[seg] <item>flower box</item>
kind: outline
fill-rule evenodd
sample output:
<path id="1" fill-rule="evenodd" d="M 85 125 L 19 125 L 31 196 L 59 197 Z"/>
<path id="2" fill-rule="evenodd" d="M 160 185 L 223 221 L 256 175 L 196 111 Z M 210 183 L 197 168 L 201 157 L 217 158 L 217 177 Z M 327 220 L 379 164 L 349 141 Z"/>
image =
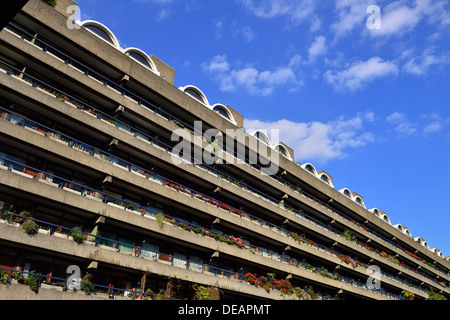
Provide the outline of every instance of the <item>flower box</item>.
<path id="1" fill-rule="evenodd" d="M 115 203 L 111 202 L 108 202 L 107 204 L 115 207 L 120 209 L 124 209 L 124 207 Z"/>
<path id="2" fill-rule="evenodd" d="M 14 173 L 30 179 L 33 179 L 33 176 L 17 170 L 13 169 L 10 171 Z"/>
<path id="3" fill-rule="evenodd" d="M 59 238 L 63 238 L 67 239 L 69 237 L 65 234 L 63 234 L 59 232 L 55 232 L 54 231 L 53 236 L 55 236 Z"/>
<path id="4" fill-rule="evenodd" d="M 49 230 L 47 230 L 39 228 L 38 231 L 38 233 L 45 234 L 45 235 L 49 235 Z"/>

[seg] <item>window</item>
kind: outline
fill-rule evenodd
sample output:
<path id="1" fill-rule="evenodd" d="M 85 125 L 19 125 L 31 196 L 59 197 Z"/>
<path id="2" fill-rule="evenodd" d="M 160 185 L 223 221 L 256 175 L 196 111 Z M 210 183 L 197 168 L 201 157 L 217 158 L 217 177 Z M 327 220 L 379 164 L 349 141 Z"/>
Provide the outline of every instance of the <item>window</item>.
<path id="1" fill-rule="evenodd" d="M 226 118 L 226 119 L 230 120 L 230 117 L 228 113 L 223 108 L 216 106 L 218 107 L 214 107 L 213 110 L 214 111 L 219 114 Z"/>
<path id="2" fill-rule="evenodd" d="M 191 89 L 186 89 L 185 92 L 186 93 L 188 94 L 197 100 L 203 103 L 204 103 L 204 101 L 199 93 Z"/>
<path id="3" fill-rule="evenodd" d="M 275 150 L 279 152 L 282 155 L 286 157 L 288 157 L 288 155 L 286 149 L 278 145 L 275 148 Z"/>
<path id="4" fill-rule="evenodd" d="M 152 68 L 148 61 L 140 54 L 139 53 L 132 51 L 128 51 L 130 52 L 127 52 L 129 56 L 138 61 L 144 65 L 150 68 Z"/>
<path id="5" fill-rule="evenodd" d="M 313 174 L 315 173 L 314 170 L 314 168 L 310 165 L 308 165 L 304 168 L 306 168 L 306 170 Z"/>
<path id="6" fill-rule="evenodd" d="M 200 102 L 209 107 L 209 103 L 206 97 L 201 90 L 196 87 L 192 85 L 190 85 L 183 87 L 179 87 L 179 89 L 193 98 Z"/>
<path id="7" fill-rule="evenodd" d="M 256 131 L 254 135 L 254 137 L 258 139 L 268 145 L 270 145 L 270 142 L 268 138 L 264 133 L 260 131 Z"/>
<path id="8" fill-rule="evenodd" d="M 351 194 L 349 190 L 347 189 L 344 190 L 344 195 L 345 195 L 350 198 L 351 198 Z"/>
<path id="9" fill-rule="evenodd" d="M 320 178 L 320 179 L 329 185 L 330 185 L 330 182 L 328 177 L 324 174 L 322 174 Z"/>
<path id="10" fill-rule="evenodd" d="M 114 41 L 111 38 L 105 31 L 98 27 L 93 25 L 88 25 L 90 24 L 83 26 L 96 34 L 105 40 L 113 45 L 115 45 Z"/>

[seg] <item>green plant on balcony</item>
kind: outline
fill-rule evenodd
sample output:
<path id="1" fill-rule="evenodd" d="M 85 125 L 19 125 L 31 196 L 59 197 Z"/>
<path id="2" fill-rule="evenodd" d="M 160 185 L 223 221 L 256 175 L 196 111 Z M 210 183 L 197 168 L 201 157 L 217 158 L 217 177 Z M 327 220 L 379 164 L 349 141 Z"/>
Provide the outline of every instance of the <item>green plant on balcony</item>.
<path id="1" fill-rule="evenodd" d="M 402 295 L 407 299 L 410 300 L 414 300 L 415 298 L 415 297 L 414 293 L 408 291 L 404 291 Z"/>
<path id="2" fill-rule="evenodd" d="M 11 277 L 16 280 L 19 284 L 24 284 L 25 280 L 25 278 L 23 274 L 23 273 L 17 271 L 17 272 L 12 273 Z"/>
<path id="3" fill-rule="evenodd" d="M 352 242 L 356 242 L 357 240 L 358 239 L 354 236 L 352 234 L 349 230 L 346 230 L 340 235 L 344 238 Z"/>
<path id="4" fill-rule="evenodd" d="M 93 275 L 88 273 L 81 279 L 81 287 L 80 285 L 81 290 L 87 294 L 89 294 L 95 291 L 95 289 L 93 285 L 92 286 L 92 281 Z"/>
<path id="5" fill-rule="evenodd" d="M 24 210 L 20 212 L 20 216 L 22 217 L 16 217 L 14 218 L 14 222 L 21 224 L 23 224 L 26 220 L 27 219 L 23 217 L 30 217 L 30 215 L 31 215 L 29 211 Z"/>
<path id="6" fill-rule="evenodd" d="M 10 221 L 12 215 L 10 211 L 5 211 L 3 212 L 2 212 L 1 216 L 3 220 Z"/>
<path id="7" fill-rule="evenodd" d="M 400 263 L 398 259 L 391 255 L 390 255 L 387 253 L 383 251 L 380 254 L 380 256 L 394 263 L 398 264 Z"/>
<path id="8" fill-rule="evenodd" d="M 22 224 L 22 227 L 26 233 L 26 234 L 31 235 L 32 235 L 36 234 L 38 230 L 38 226 L 37 225 L 34 221 L 30 220 L 25 222 Z"/>
<path id="9" fill-rule="evenodd" d="M 308 289 L 308 294 L 311 298 L 311 300 L 315 300 L 315 294 L 314 290 L 312 286 L 309 286 Z"/>
<path id="10" fill-rule="evenodd" d="M 162 228 L 163 224 L 164 218 L 163 214 L 159 213 L 155 215 L 156 220 L 159 226 Z"/>
<path id="11" fill-rule="evenodd" d="M 56 7 L 57 4 L 57 0 L 40 0 L 43 2 L 53 7 Z"/>
<path id="12" fill-rule="evenodd" d="M 324 277 L 330 277 L 330 275 L 328 271 L 325 267 L 321 266 L 319 270 L 318 268 L 318 273 L 322 275 Z"/>
<path id="13" fill-rule="evenodd" d="M 193 300 L 210 300 L 210 295 L 208 291 L 208 288 L 194 283 L 193 288 L 195 292 L 194 295 Z"/>
<path id="14" fill-rule="evenodd" d="M 305 290 L 299 287 L 295 287 L 294 289 L 293 287 L 293 291 L 296 297 L 300 300 L 312 300 L 311 296 L 308 294 L 307 290 Z"/>
<path id="15" fill-rule="evenodd" d="M 84 235 L 83 235 L 81 227 L 74 227 L 73 230 L 68 232 L 68 236 L 71 236 L 75 242 L 76 242 L 79 244 L 83 243 L 85 239 L 84 240 Z"/>
<path id="16" fill-rule="evenodd" d="M 9 280 L 9 275 L 6 271 L 2 270 L 0 270 L 0 283 L 3 284 L 7 284 Z"/>
<path id="17" fill-rule="evenodd" d="M 31 290 L 35 292 L 37 292 L 39 284 L 40 277 L 34 274 L 37 272 L 34 270 L 30 272 L 33 273 L 29 275 L 28 280 L 28 285 Z"/>
<path id="18" fill-rule="evenodd" d="M 447 300 L 444 296 L 438 293 L 435 293 L 433 289 L 433 288 L 430 287 L 430 290 L 427 292 L 429 297 L 429 300 Z"/>

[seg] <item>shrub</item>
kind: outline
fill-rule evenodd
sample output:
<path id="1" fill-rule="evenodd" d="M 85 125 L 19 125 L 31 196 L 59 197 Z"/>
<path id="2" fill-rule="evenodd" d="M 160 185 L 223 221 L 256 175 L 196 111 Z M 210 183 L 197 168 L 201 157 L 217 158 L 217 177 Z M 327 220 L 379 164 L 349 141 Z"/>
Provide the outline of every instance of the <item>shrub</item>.
<path id="1" fill-rule="evenodd" d="M 2 270 L 0 270 L 0 283 L 3 284 L 7 284 L 9 279 L 9 275 L 6 271 Z"/>
<path id="2" fill-rule="evenodd" d="M 20 216 L 22 217 L 17 216 L 14 218 L 14 222 L 21 224 L 23 224 L 26 220 L 27 219 L 23 217 L 30 217 L 30 215 L 31 215 L 29 211 L 24 210 L 20 212 Z"/>
<path id="3" fill-rule="evenodd" d="M 350 241 L 354 242 L 358 239 L 348 230 L 346 230 L 340 235 L 344 238 Z"/>
<path id="4" fill-rule="evenodd" d="M 194 284 L 193 287 L 194 291 L 195 289 L 195 293 L 193 299 L 194 300 L 209 300 L 209 295 L 208 288 L 201 286 L 197 284 Z"/>
<path id="5" fill-rule="evenodd" d="M 409 300 L 414 300 L 415 298 L 415 297 L 414 293 L 407 291 L 406 290 L 403 294 L 403 296 Z"/>
<path id="6" fill-rule="evenodd" d="M 51 6 L 54 7 L 57 5 L 57 0 L 40 0 L 45 3 L 46 3 Z"/>
<path id="7" fill-rule="evenodd" d="M 11 217 L 11 215 L 12 215 L 10 211 L 6 211 L 2 213 L 2 219 L 7 220 L 5 221 L 9 221 Z"/>
<path id="8" fill-rule="evenodd" d="M 18 281 L 17 282 L 20 284 L 23 284 L 24 282 L 24 278 L 25 280 L 23 273 L 19 272 L 15 272 L 10 276 L 14 279 Z"/>
<path id="9" fill-rule="evenodd" d="M 160 227 L 164 226 L 163 225 L 163 222 L 164 218 L 163 214 L 159 213 L 155 215 L 155 217 Z"/>
<path id="10" fill-rule="evenodd" d="M 308 293 L 312 300 L 315 300 L 315 294 L 314 290 L 312 286 L 309 286 L 308 291 Z"/>
<path id="11" fill-rule="evenodd" d="M 84 236 L 81 231 L 82 230 L 81 227 L 74 227 L 72 232 L 71 230 L 68 235 L 72 237 L 74 241 L 80 244 L 84 242 Z"/>
<path id="12" fill-rule="evenodd" d="M 33 273 L 33 274 L 29 275 L 28 279 L 28 283 L 29 287 L 32 291 L 37 292 L 38 287 L 39 283 L 40 277 L 36 275 L 33 275 L 37 272 L 34 270 L 30 272 Z"/>
<path id="13" fill-rule="evenodd" d="M 30 220 L 22 224 L 22 227 L 28 235 L 33 235 L 37 233 L 38 227 L 36 223 L 34 221 Z"/>
<path id="14" fill-rule="evenodd" d="M 433 288 L 430 287 L 430 288 L 429 292 L 428 290 L 429 300 L 447 300 L 444 296 L 438 293 L 435 293 L 433 289 Z"/>
<path id="15" fill-rule="evenodd" d="M 92 280 L 93 276 L 90 274 L 88 273 L 82 278 L 81 283 L 81 290 L 86 293 L 89 294 L 92 292 L 96 291 L 95 290 L 94 286 L 92 284 Z"/>

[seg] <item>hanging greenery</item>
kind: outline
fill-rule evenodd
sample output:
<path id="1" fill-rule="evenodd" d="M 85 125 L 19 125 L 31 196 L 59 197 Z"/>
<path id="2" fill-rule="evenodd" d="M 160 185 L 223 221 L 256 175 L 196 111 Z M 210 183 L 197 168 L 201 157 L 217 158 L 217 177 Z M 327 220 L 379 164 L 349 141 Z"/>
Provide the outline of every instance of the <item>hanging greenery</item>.
<path id="1" fill-rule="evenodd" d="M 44 2 L 53 7 L 56 7 L 57 3 L 57 0 L 42 0 L 40 1 Z"/>

